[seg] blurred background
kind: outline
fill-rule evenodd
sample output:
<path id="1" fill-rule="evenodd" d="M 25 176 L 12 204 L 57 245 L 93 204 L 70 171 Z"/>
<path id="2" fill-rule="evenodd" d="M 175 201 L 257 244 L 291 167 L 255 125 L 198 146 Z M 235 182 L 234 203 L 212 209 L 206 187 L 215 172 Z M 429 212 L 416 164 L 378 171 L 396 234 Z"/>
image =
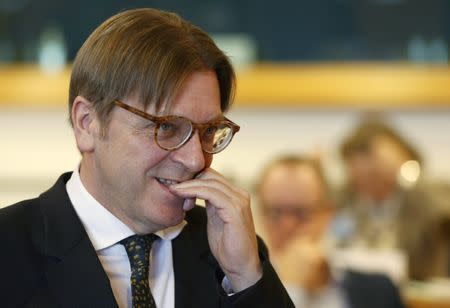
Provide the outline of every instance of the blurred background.
<path id="1" fill-rule="evenodd" d="M 285 0 L 275 1 L 238 0 L 222 1 L 200 0 L 193 1 L 169 0 L 150 1 L 138 0 L 123 1 L 115 0 L 81 1 L 29 0 L 0 0 L 1 45 L 2 49 L 1 60 L 6 62 L 15 61 L 37 62 L 51 40 L 61 48 L 63 59 L 71 60 L 87 36 L 100 22 L 116 12 L 127 8 L 149 6 L 174 11 L 210 32 L 240 39 L 247 40 L 246 44 L 240 44 L 240 48 L 249 48 L 256 61 L 353 61 L 357 60 L 416 61 L 446 64 L 448 55 L 450 4 L 445 0 L 334 0 L 300 1 Z"/>
<path id="2" fill-rule="evenodd" d="M 450 182 L 450 70 L 448 66 L 450 39 L 450 0 L 365 0 L 267 1 L 245 0 L 213 1 L 209 0 L 183 1 L 179 0 L 139 1 L 98 0 L 94 1 L 38 0 L 0 0 L 0 207 L 35 196 L 51 185 L 60 173 L 76 168 L 79 158 L 68 120 L 67 101 L 71 62 L 88 34 L 106 18 L 122 10 L 135 7 L 153 7 L 173 11 L 201 27 L 213 36 L 217 43 L 231 58 L 237 68 L 238 85 L 235 103 L 229 117 L 242 126 L 241 130 L 229 148 L 215 158 L 213 166 L 251 191 L 263 165 L 281 153 L 305 153 L 320 158 L 332 186 L 339 187 L 347 180 L 339 148 L 344 137 L 368 114 L 375 114 L 394 128 L 422 153 L 423 161 L 421 168 L 423 176 L 446 185 Z"/>
<path id="3" fill-rule="evenodd" d="M 71 62 L 80 46 L 94 28 L 109 16 L 127 8 L 149 6 L 174 11 L 206 30 L 229 55 L 238 69 L 238 88 L 235 106 L 230 115 L 243 127 L 230 148 L 215 159 L 216 166 L 238 181 L 250 184 L 264 161 L 283 151 L 314 151 L 321 155 L 333 182 L 343 181 L 343 176 L 336 149 L 342 138 L 366 112 L 382 112 L 385 119 L 422 150 L 428 176 L 450 180 L 450 76 L 448 66 L 450 34 L 450 2 L 446 0 L 374 0 L 266 1 L 145 1 L 81 0 L 77 2 L 46 0 L 0 0 L 0 138 L 2 145 L 0 156 L 0 206 L 33 194 L 52 182 L 58 172 L 75 167 L 78 157 L 66 118 L 67 93 Z"/>

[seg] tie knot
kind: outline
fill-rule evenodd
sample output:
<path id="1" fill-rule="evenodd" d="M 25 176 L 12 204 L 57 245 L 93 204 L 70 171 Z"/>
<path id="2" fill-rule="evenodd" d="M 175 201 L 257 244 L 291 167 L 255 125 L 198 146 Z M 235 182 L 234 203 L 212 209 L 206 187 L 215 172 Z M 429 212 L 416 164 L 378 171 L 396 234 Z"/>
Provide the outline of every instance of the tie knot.
<path id="1" fill-rule="evenodd" d="M 151 249 L 151 247 L 154 241 L 156 241 L 159 237 L 156 235 L 152 233 L 153 234 L 146 234 L 142 235 L 136 234 L 128 237 L 120 241 L 121 244 L 124 245 L 127 250 L 130 249 L 134 249 L 138 246 L 139 246 L 145 249 Z M 140 249 L 142 248 L 137 248 Z"/>
<path id="2" fill-rule="evenodd" d="M 158 236 L 154 234 L 138 235 L 136 234 L 122 240 L 120 242 L 125 248 L 129 259 L 132 266 L 139 262 L 142 265 L 142 261 L 147 268 L 148 266 L 149 255 L 153 242 L 158 239 Z"/>

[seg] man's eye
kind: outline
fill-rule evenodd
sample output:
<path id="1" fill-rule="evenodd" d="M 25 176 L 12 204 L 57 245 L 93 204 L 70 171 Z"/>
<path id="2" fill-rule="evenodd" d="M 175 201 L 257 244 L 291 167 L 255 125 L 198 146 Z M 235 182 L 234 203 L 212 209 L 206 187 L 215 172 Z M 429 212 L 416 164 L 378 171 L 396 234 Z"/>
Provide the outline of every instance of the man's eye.
<path id="1" fill-rule="evenodd" d="M 160 124 L 159 129 L 160 131 L 165 132 L 169 132 L 174 130 L 175 129 L 175 125 L 173 123 L 169 122 L 164 122 Z"/>
<path id="2" fill-rule="evenodd" d="M 218 126 L 209 126 L 209 128 L 208 126 L 204 132 L 205 135 L 211 136 L 215 134 L 218 128 L 216 127 Z"/>

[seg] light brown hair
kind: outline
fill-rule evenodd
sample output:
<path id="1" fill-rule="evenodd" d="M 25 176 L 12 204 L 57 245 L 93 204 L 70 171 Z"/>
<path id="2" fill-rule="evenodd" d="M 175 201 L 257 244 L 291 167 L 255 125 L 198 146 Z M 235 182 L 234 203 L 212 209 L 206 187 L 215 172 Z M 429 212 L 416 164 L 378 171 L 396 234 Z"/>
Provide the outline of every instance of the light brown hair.
<path id="1" fill-rule="evenodd" d="M 216 73 L 220 89 L 221 110 L 226 111 L 232 102 L 235 88 L 235 74 L 229 59 L 216 45 L 207 33 L 175 14 L 149 8 L 142 8 L 125 11 L 111 17 L 100 25 L 88 38 L 78 52 L 73 65 L 69 93 L 69 109 L 70 111 L 75 98 L 79 95 L 91 101 L 103 127 L 107 126 L 109 115 L 114 105 L 113 100 L 126 98 L 134 94 L 142 103 L 144 109 L 154 103 L 157 110 L 169 105 L 189 75 L 196 71 L 211 70 Z"/>
<path id="2" fill-rule="evenodd" d="M 286 154 L 276 158 L 267 164 L 263 169 L 260 175 L 259 180 L 256 185 L 255 190 L 259 192 L 265 180 L 271 171 L 276 167 L 281 166 L 285 166 L 289 168 L 294 168 L 300 166 L 307 166 L 311 167 L 316 174 L 322 185 L 324 193 L 327 197 L 330 193 L 330 187 L 326 178 L 324 172 L 322 165 L 318 159 L 311 157 L 301 155 L 293 154 Z"/>
<path id="3" fill-rule="evenodd" d="M 408 155 L 408 159 L 415 160 L 422 164 L 422 159 L 419 153 L 411 144 L 389 125 L 378 119 L 368 119 L 362 121 L 351 133 L 350 135 L 345 138 L 340 147 L 340 153 L 344 159 L 349 159 L 354 154 L 366 154 L 371 153 L 374 139 L 380 136 L 384 136 L 390 139 L 402 149 Z"/>

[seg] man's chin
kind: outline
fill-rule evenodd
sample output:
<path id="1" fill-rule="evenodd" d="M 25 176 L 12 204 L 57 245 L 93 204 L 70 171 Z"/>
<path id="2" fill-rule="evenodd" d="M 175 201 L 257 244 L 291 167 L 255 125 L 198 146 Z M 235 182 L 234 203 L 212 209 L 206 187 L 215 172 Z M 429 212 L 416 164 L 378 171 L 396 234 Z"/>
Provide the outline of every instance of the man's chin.
<path id="1" fill-rule="evenodd" d="M 186 214 L 182 207 L 178 208 L 170 214 L 166 221 L 167 221 L 167 227 L 169 227 L 177 225 L 182 222 L 185 218 Z"/>

